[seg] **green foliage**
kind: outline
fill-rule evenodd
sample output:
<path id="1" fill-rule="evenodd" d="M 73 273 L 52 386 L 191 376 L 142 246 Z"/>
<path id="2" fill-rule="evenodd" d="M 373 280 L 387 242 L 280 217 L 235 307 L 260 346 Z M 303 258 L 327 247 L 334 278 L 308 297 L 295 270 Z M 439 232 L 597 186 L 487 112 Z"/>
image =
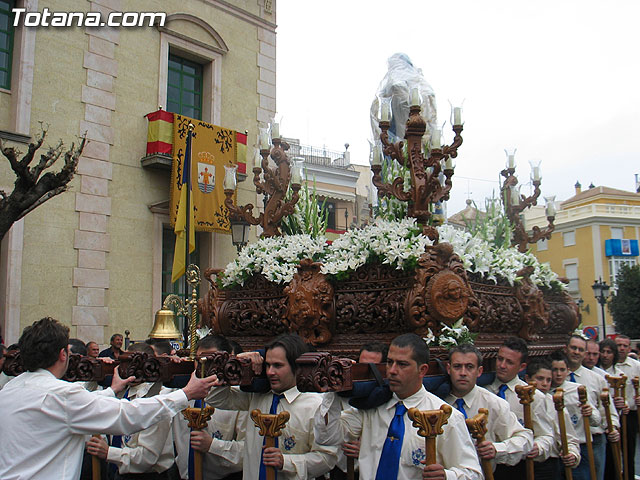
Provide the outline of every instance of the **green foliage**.
<path id="1" fill-rule="evenodd" d="M 511 223 L 505 213 L 501 202 L 495 196 L 495 191 L 490 198 L 485 198 L 485 212 L 478 211 L 475 219 L 464 219 L 467 229 L 474 237 L 478 237 L 486 241 L 495 248 L 507 248 L 511 247 L 511 241 L 513 230 Z M 477 210 L 477 206 L 474 201 L 473 205 Z"/>
<path id="2" fill-rule="evenodd" d="M 640 332 L 640 266 L 637 265 L 632 267 L 624 265 L 621 270 L 616 279 L 617 291 L 611 295 L 611 299 L 609 303 L 609 309 L 613 317 L 615 327 L 617 332 L 628 336 L 632 338 L 640 338 Z"/>
<path id="3" fill-rule="evenodd" d="M 316 191 L 316 183 L 314 177 L 312 189 L 309 189 L 308 182 L 304 182 L 299 192 L 299 199 L 295 206 L 294 213 L 283 217 L 281 225 L 282 232 L 286 235 L 307 234 L 314 238 L 324 235 L 326 231 L 329 212 L 325 207 L 326 199 L 320 204 Z M 289 201 L 293 194 L 293 192 L 290 187 L 284 200 Z M 307 177 L 305 168 L 305 179 Z"/>

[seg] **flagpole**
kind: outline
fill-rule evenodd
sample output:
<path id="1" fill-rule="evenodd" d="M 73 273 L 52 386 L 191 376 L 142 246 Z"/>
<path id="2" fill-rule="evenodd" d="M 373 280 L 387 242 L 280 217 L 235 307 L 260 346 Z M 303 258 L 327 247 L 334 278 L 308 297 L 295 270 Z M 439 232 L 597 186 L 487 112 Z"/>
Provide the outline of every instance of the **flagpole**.
<path id="1" fill-rule="evenodd" d="M 189 170 L 186 173 L 186 213 L 186 233 L 185 237 L 186 241 L 185 256 L 184 292 L 185 296 L 185 302 L 188 297 L 188 288 L 187 269 L 190 264 L 190 234 L 191 210 L 190 206 L 191 198 L 191 188 L 192 166 L 191 157 L 192 133 L 195 127 L 192 123 L 189 123 L 186 142 L 184 168 Z M 186 349 L 188 335 L 190 328 L 190 324 L 191 312 L 187 312 L 185 316 L 185 323 L 183 331 L 183 343 Z M 185 188 L 184 183 L 181 188 Z"/>

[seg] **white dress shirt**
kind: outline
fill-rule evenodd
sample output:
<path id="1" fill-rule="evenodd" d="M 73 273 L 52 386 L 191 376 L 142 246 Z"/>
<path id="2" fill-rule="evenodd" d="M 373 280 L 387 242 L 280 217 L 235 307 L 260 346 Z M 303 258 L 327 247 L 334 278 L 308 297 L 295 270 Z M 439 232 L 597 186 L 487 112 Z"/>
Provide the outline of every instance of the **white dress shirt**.
<path id="1" fill-rule="evenodd" d="M 554 419 L 554 443 L 551 450 L 550 457 L 558 458 L 561 457 L 562 447 L 562 442 L 557 413 L 551 394 L 544 394 L 545 400 L 545 408 L 549 417 Z M 577 459 L 577 465 L 581 460 L 581 456 L 580 443 L 566 408 L 562 410 L 565 421 L 566 433 L 569 453 L 573 454 Z"/>
<path id="2" fill-rule="evenodd" d="M 534 441 L 538 447 L 540 454 L 536 461 L 544 461 L 549 457 L 554 441 L 553 430 L 554 432 L 554 420 L 549 415 L 546 408 L 544 394 L 538 390 L 535 390 L 534 399 L 531 405 L 531 412 L 534 434 Z M 523 407 L 515 391 L 516 385 L 528 385 L 517 376 L 505 384 L 509 387 L 505 392 L 505 399 L 509 404 L 511 410 L 516 416 L 519 422 L 524 426 L 524 412 Z M 493 383 L 485 387 L 496 396 L 502 383 L 496 378 Z"/>
<path id="3" fill-rule="evenodd" d="M 580 372 L 575 375 L 577 381 L 587 387 L 591 399 L 591 394 L 590 389 L 596 392 L 595 397 L 597 397 L 597 403 L 601 418 L 601 424 L 591 428 L 592 434 L 596 435 L 597 434 L 604 433 L 608 427 L 605 411 L 600 396 L 604 388 L 609 388 L 609 385 L 605 378 L 608 373 L 596 366 L 591 369 L 585 368 L 586 371 L 594 374 L 584 378 L 579 368 L 576 372 Z M 610 408 L 613 426 L 619 427 L 619 418 L 616 408 Z M 613 396 L 611 391 L 609 389 L 610 405 L 614 406 Z"/>
<path id="4" fill-rule="evenodd" d="M 574 428 L 580 444 L 586 443 L 586 438 L 583 418 L 580 405 L 578 391 L 579 384 L 574 382 L 568 381 L 568 377 L 558 388 L 562 388 L 565 410 L 568 412 L 570 420 Z M 589 418 L 590 427 L 599 426 L 601 422 L 601 418 L 598 409 L 594 407 L 590 400 L 589 395 L 587 395 L 587 404 L 592 407 L 592 414 Z"/>
<path id="5" fill-rule="evenodd" d="M 277 445 L 283 454 L 284 460 L 283 470 L 278 472 L 278 478 L 283 480 L 304 479 L 313 479 L 330 471 L 336 463 L 338 447 L 317 445 L 313 433 L 313 417 L 322 400 L 322 395 L 315 393 L 301 393 L 295 386 L 284 392 L 284 397 L 279 402 L 277 412 L 287 411 L 291 415 L 283 430 Z M 206 400 L 207 403 L 217 408 L 248 412 L 258 408 L 263 414 L 269 414 L 274 394 L 248 393 L 229 387 L 212 388 Z M 258 479 L 263 441 L 251 419 L 248 419 L 243 462 L 243 479 Z"/>
<path id="6" fill-rule="evenodd" d="M 626 402 L 629 409 L 634 411 L 638 409 L 635 402 L 635 391 L 631 380 L 636 377 L 640 377 L 640 363 L 627 355 L 626 361 L 615 363 L 615 368 L 627 376 L 626 389 Z"/>
<path id="7" fill-rule="evenodd" d="M 0 437 L 0 477 L 4 480 L 77 480 L 80 475 L 85 435 L 100 433 L 113 434 L 131 434 L 146 428 L 164 419 L 169 419 L 188 405 L 187 399 L 182 390 L 165 395 L 144 399 L 138 399 L 130 402 L 86 391 L 82 386 L 58 379 L 47 370 L 40 369 L 35 372 L 25 372 L 7 384 L 0 392 L 0 415 L 2 419 L 3 433 Z"/>
<path id="8" fill-rule="evenodd" d="M 375 478 L 385 439 L 398 402 L 402 402 L 406 408 L 417 408 L 421 410 L 439 410 L 444 401 L 422 388 L 417 392 L 402 401 L 394 394 L 392 399 L 377 408 L 362 410 L 351 408 L 341 412 L 341 403 L 335 394 L 327 394 L 322 406 L 317 412 L 314 427 L 319 442 L 330 444 L 342 444 L 346 438 L 361 438 L 361 442 L 359 458 L 360 478 L 367 479 Z M 454 408 L 447 424 L 443 426 L 443 433 L 436 438 L 436 461 L 444 466 L 447 480 L 473 480 L 483 478 L 475 447 L 466 427 L 463 415 Z M 425 439 L 419 436 L 408 415 L 404 415 L 405 430 L 400 457 L 398 480 L 421 479 L 425 464 L 420 462 L 426 458 Z M 325 422 L 325 412 L 328 416 Z"/>
<path id="9" fill-rule="evenodd" d="M 109 446 L 107 457 L 107 461 L 117 465 L 120 474 L 159 473 L 163 472 L 170 468 L 174 463 L 173 440 L 171 430 L 171 418 L 166 418 L 147 428 L 131 435 L 123 435 L 121 448 Z M 147 382 L 128 388 L 128 398 L 131 402 L 137 398 L 151 398 L 155 396 L 152 390 L 154 382 Z M 161 386 L 156 384 L 155 392 L 159 391 Z"/>
<path id="10" fill-rule="evenodd" d="M 207 453 L 203 455 L 203 478 L 215 480 L 224 478 L 232 473 L 242 471 L 244 448 L 244 440 L 247 428 L 248 413 L 220 409 L 216 409 L 204 430 L 212 437 L 212 442 Z M 190 436 L 190 431 L 187 420 L 180 414 L 174 417 L 173 424 L 174 441 L 177 453 L 176 462 L 182 479 L 188 479 L 188 467 Z M 190 402 L 192 408 L 194 402 Z"/>
<path id="11" fill-rule="evenodd" d="M 496 452 L 494 467 L 496 463 L 508 465 L 515 465 L 520 462 L 533 447 L 533 433 L 522 426 L 506 401 L 485 389 L 474 385 L 472 390 L 462 398 L 464 402 L 463 407 L 469 418 L 475 416 L 480 408 L 488 409 L 487 432 L 485 439 L 492 442 Z M 446 397 L 445 401 L 457 409 L 456 402 L 459 398 L 451 394 Z"/>

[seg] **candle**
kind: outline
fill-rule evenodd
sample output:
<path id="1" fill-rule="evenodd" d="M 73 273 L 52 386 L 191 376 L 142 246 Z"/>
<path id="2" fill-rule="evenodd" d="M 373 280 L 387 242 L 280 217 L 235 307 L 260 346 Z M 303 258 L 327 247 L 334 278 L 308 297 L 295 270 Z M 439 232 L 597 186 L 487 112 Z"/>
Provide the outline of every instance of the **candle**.
<path id="1" fill-rule="evenodd" d="M 535 166 L 532 170 L 532 179 L 535 181 L 540 181 L 541 177 L 540 176 L 540 168 L 539 166 Z"/>
<path id="2" fill-rule="evenodd" d="M 256 149 L 254 157 L 254 168 L 262 168 L 262 157 L 258 149 Z"/>
<path id="3" fill-rule="evenodd" d="M 382 99 L 381 110 L 381 121 L 387 122 L 390 121 L 390 101 L 387 100 L 389 99 L 384 99 L 383 101 Z"/>
<path id="4" fill-rule="evenodd" d="M 236 190 L 236 172 L 237 166 L 233 166 L 229 167 L 225 165 L 225 176 L 223 184 L 223 190 Z"/>
<path id="5" fill-rule="evenodd" d="M 291 178 L 291 183 L 294 184 L 298 184 L 298 185 L 302 184 L 302 171 L 304 160 L 298 159 L 294 159 L 293 164 Z"/>
<path id="6" fill-rule="evenodd" d="M 373 166 L 377 166 L 382 165 L 382 156 L 380 146 L 376 145 L 373 150 L 373 152 L 371 164 Z"/>
<path id="7" fill-rule="evenodd" d="M 462 123 L 462 108 L 460 107 L 455 107 L 453 111 L 454 123 L 454 125 L 461 125 Z"/>
<path id="8" fill-rule="evenodd" d="M 415 87 L 411 89 L 410 96 L 410 105 L 413 106 L 419 106 L 421 102 L 420 96 L 420 92 L 418 88 L 416 87 Z"/>
<path id="9" fill-rule="evenodd" d="M 441 131 L 437 128 L 433 130 L 431 138 L 431 148 L 434 149 L 440 149 L 441 147 Z"/>
<path id="10" fill-rule="evenodd" d="M 260 133 L 260 149 L 264 150 L 269 149 L 270 144 L 269 135 L 269 129 L 267 128 L 261 128 L 259 129 Z"/>
<path id="11" fill-rule="evenodd" d="M 545 197 L 546 205 L 546 216 L 549 217 L 555 217 L 556 213 L 555 202 L 555 195 L 553 196 Z"/>
<path id="12" fill-rule="evenodd" d="M 274 139 L 280 138 L 279 125 L 279 123 L 274 122 L 271 126 L 271 138 Z"/>
<path id="13" fill-rule="evenodd" d="M 513 187 L 511 189 L 511 201 L 512 205 L 517 206 L 520 204 L 520 193 L 519 188 Z"/>
<path id="14" fill-rule="evenodd" d="M 445 162 L 445 170 L 453 170 L 454 168 L 453 158 L 449 157 L 448 156 Z"/>
<path id="15" fill-rule="evenodd" d="M 515 166 L 515 159 L 514 159 L 517 149 L 512 149 L 514 150 L 508 149 L 504 150 L 507 156 L 507 168 L 511 169 L 516 167 Z"/>

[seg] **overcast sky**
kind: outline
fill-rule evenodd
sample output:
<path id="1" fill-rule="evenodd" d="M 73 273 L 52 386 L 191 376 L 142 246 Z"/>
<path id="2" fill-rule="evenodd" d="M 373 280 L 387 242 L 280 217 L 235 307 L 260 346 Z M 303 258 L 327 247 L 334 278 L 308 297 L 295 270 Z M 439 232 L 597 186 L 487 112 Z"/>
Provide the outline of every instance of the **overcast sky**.
<path id="1" fill-rule="evenodd" d="M 435 90 L 440 124 L 450 116 L 449 100 L 464 99 L 464 142 L 459 151 L 448 215 L 464 208 L 468 195 L 480 205 L 498 186 L 498 176 L 505 163 L 504 147 L 516 147 L 517 173 L 521 184 L 529 182 L 529 159 L 542 160 L 542 195 L 556 195 L 559 201 L 572 197 L 576 180 L 586 189 L 591 182 L 633 192 L 635 173 L 640 174 L 640 27 L 640 0 L 575 1 L 399 0 L 384 2 L 373 0 L 277 0 L 277 113 L 282 116 L 281 135 L 300 139 L 304 143 L 340 151 L 348 141 L 353 163 L 368 164 L 369 108 L 387 68 L 387 58 L 397 52 L 405 52 Z M 449 125 L 444 131 L 452 138 Z"/>

